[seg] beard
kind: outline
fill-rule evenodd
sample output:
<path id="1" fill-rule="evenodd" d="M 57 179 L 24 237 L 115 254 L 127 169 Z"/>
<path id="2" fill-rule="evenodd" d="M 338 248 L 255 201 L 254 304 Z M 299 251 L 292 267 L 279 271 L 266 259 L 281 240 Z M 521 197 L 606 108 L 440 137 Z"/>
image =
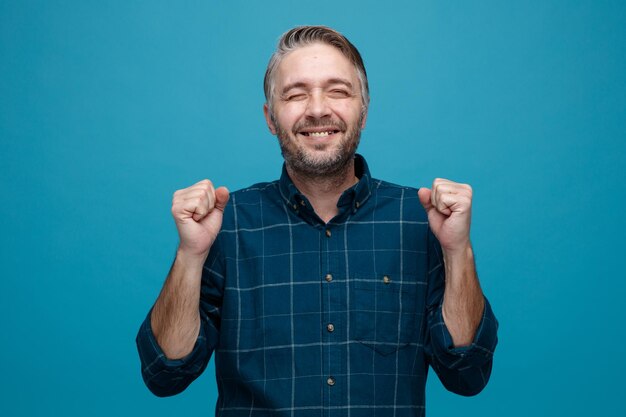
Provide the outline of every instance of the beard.
<path id="1" fill-rule="evenodd" d="M 363 118 L 362 113 L 357 123 L 349 129 L 343 121 L 336 121 L 326 118 L 296 124 L 291 133 L 284 129 L 274 120 L 281 150 L 286 165 L 299 175 L 308 178 L 330 178 L 340 176 L 349 167 L 359 145 Z M 325 127 L 340 131 L 342 136 L 340 141 L 335 144 L 328 144 L 324 143 L 315 145 L 312 149 L 307 148 L 297 141 L 298 132 L 305 128 Z"/>

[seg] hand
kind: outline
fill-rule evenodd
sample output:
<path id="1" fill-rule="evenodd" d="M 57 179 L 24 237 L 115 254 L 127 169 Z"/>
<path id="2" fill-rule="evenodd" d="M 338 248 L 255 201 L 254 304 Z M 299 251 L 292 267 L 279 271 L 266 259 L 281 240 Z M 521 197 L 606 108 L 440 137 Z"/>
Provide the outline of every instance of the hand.
<path id="1" fill-rule="evenodd" d="M 229 190 L 224 187 L 214 189 L 212 182 L 205 179 L 187 188 L 176 191 L 173 196 L 172 211 L 180 239 L 179 251 L 195 256 L 206 256 L 222 226 L 223 211 L 229 199 Z"/>
<path id="2" fill-rule="evenodd" d="M 432 190 L 427 188 L 421 188 L 418 192 L 419 199 L 427 213 L 431 230 L 440 242 L 444 252 L 453 253 L 464 250 L 469 247 L 470 243 L 469 237 L 471 218 L 472 188 L 468 185 L 456 183 L 445 179 L 437 178 L 433 181 Z"/>

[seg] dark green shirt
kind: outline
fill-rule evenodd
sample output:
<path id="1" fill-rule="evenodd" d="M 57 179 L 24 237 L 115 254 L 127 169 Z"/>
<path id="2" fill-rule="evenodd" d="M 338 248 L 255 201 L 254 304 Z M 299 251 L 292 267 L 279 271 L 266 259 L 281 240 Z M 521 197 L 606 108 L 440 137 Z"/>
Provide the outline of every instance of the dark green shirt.
<path id="1" fill-rule="evenodd" d="M 488 303 L 474 341 L 469 347 L 454 350 L 450 335 L 442 319 L 441 306 L 444 289 L 444 271 L 441 247 L 429 228 L 426 214 L 418 199 L 417 189 L 399 186 L 371 178 L 365 159 L 356 155 L 355 168 L 359 183 L 344 192 L 338 203 L 339 214 L 326 224 L 315 214 L 309 201 L 297 190 L 284 169 L 280 180 L 233 192 L 225 210 L 222 228 L 205 263 L 200 304 L 201 331 L 193 352 L 181 360 L 167 360 L 150 331 L 149 314 L 137 337 L 145 383 L 158 396 L 174 395 L 185 389 L 204 369 L 214 352 L 218 392 L 216 416 L 415 416 L 424 415 L 426 375 L 430 364 L 448 390 L 464 395 L 478 394 L 490 377 L 493 352 L 497 342 L 497 322 Z"/>

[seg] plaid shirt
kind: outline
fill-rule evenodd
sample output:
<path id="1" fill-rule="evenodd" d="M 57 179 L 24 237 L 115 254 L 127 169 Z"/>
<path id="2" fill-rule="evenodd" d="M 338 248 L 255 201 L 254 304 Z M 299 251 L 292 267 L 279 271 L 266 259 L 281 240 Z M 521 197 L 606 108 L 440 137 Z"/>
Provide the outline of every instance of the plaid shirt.
<path id="1" fill-rule="evenodd" d="M 469 347 L 453 349 L 450 335 L 442 319 L 441 306 L 444 289 L 444 269 L 441 249 L 430 229 L 416 190 L 373 179 L 363 158 L 357 154 L 355 167 L 359 183 L 344 192 L 338 202 L 339 214 L 326 224 L 315 214 L 309 200 L 297 190 L 284 169 L 280 180 L 234 192 L 225 210 L 223 225 L 204 266 L 200 304 L 201 331 L 193 351 L 185 359 L 167 360 L 151 332 L 150 315 L 144 321 L 137 338 L 143 377 L 150 390 L 160 396 L 174 395 L 184 390 L 205 368 L 214 351 L 218 392 L 216 416 L 424 416 L 426 376 L 430 364 L 448 390 L 464 395 L 477 394 L 486 384 L 490 374 L 498 324 L 487 301 L 474 342 Z"/>

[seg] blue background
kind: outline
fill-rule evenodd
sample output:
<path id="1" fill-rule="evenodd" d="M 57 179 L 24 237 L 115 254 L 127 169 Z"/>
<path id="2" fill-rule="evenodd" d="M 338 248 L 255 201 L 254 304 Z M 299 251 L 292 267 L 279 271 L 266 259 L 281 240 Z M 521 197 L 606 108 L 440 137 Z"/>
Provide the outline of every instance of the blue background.
<path id="1" fill-rule="evenodd" d="M 183 395 L 158 400 L 142 384 L 134 341 L 136 331 L 160 289 L 175 252 L 178 237 L 169 212 L 172 192 L 206 177 L 234 189 L 278 177 L 282 160 L 274 137 L 268 133 L 262 115 L 264 70 L 279 35 L 296 24 L 328 24 L 345 33 L 361 50 L 369 75 L 373 103 L 360 149 L 375 176 L 406 185 L 425 186 L 438 176 L 473 184 L 475 194 L 472 235 L 482 284 L 501 323 L 500 338 L 491 382 L 479 397 L 461 398 L 445 391 L 432 372 L 428 384 L 428 416 L 509 416 L 623 416 L 626 365 L 624 332 L 626 201 L 626 4 L 622 1 L 424 1 L 384 2 L 94 1 L 0 1 L 0 8 L 1 269 L 0 312 L 2 375 L 0 379 L 0 416 L 212 415 L 216 397 L 212 365 Z"/>

